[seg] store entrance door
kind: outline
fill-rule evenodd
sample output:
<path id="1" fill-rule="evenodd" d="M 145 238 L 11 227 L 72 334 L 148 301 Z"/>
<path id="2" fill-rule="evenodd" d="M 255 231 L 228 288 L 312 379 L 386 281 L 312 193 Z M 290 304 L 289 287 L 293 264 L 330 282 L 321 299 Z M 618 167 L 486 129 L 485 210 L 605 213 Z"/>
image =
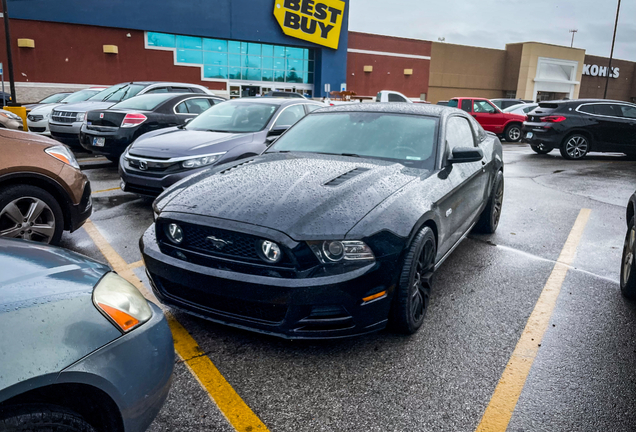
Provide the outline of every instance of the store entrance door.
<path id="1" fill-rule="evenodd" d="M 242 87 L 241 85 L 241 97 L 253 97 L 257 95 L 258 94 L 260 94 L 261 90 L 260 86 L 247 86 L 243 85 Z"/>

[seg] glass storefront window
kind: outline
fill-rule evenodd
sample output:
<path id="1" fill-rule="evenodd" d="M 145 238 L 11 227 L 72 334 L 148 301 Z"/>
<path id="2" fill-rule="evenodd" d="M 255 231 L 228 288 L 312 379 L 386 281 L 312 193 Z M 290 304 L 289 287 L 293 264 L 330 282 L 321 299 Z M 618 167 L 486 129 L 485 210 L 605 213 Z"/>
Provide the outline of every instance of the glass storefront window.
<path id="1" fill-rule="evenodd" d="M 202 41 L 201 37 L 182 36 L 178 35 L 176 39 L 177 48 L 192 49 L 196 49 L 200 50 L 203 48 Z"/>
<path id="2" fill-rule="evenodd" d="M 177 62 L 182 63 L 198 64 L 202 64 L 203 60 L 202 51 L 198 50 L 178 49 L 177 52 Z"/>
<path id="3" fill-rule="evenodd" d="M 228 66 L 207 66 L 207 64 L 204 68 L 204 78 L 227 79 L 228 77 Z"/>
<path id="4" fill-rule="evenodd" d="M 203 63 L 206 65 L 211 65 L 228 66 L 228 53 L 213 52 L 205 51 L 203 53 Z"/>
<path id="5" fill-rule="evenodd" d="M 151 32 L 147 32 L 147 42 L 148 46 L 161 47 L 176 48 L 175 35 L 161 33 Z"/>
<path id="6" fill-rule="evenodd" d="M 221 52 L 225 53 L 228 52 L 228 42 L 224 40 L 210 39 L 203 39 L 203 50 L 206 51 Z"/>
<path id="7" fill-rule="evenodd" d="M 203 74 L 204 78 L 312 84 L 314 81 L 314 62 L 315 54 L 313 50 L 301 48 L 246 42 L 159 33 L 153 32 L 147 32 L 147 47 L 176 48 L 177 63 L 200 65 L 203 67 Z"/>

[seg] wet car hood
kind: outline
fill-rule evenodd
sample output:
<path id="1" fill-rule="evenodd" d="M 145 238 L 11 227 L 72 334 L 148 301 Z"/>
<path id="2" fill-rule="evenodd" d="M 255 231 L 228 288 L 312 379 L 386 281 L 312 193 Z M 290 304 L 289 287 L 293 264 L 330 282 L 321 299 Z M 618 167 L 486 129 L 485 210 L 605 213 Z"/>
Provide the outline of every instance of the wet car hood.
<path id="1" fill-rule="evenodd" d="M 107 109 L 114 105 L 115 102 L 88 101 L 79 103 L 66 105 L 61 107 L 59 111 L 72 112 L 84 112 L 92 110 Z"/>
<path id="2" fill-rule="evenodd" d="M 254 133 L 225 133 L 189 130 L 175 127 L 145 134 L 135 141 L 129 152 L 136 156 L 152 158 L 167 158 L 189 156 L 193 156 L 226 151 L 240 144 L 252 142 L 254 138 Z"/>
<path id="3" fill-rule="evenodd" d="M 269 154 L 221 166 L 177 185 L 184 190 L 177 194 L 165 193 L 171 200 L 163 207 L 162 211 L 191 213 L 253 224 L 281 231 L 295 240 L 342 239 L 350 229 L 376 206 L 408 183 L 421 176 L 424 171 L 388 161 L 360 158 L 312 154 L 290 153 L 286 154 Z"/>

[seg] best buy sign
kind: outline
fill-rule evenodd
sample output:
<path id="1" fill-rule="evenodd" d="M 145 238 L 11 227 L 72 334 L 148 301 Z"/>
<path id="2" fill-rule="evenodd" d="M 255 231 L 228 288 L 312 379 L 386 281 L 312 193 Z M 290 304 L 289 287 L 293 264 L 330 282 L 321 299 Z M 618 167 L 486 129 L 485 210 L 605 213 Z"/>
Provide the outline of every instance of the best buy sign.
<path id="1" fill-rule="evenodd" d="M 274 15 L 285 34 L 289 36 L 332 48 L 338 49 L 339 40 L 345 8 L 345 2 L 340 0 L 275 0 Z"/>

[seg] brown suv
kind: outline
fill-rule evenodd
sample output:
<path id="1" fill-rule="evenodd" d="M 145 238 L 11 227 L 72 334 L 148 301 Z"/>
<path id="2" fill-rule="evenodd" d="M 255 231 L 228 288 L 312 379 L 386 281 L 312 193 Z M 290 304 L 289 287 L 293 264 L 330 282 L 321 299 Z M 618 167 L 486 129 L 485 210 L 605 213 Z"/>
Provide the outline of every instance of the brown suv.
<path id="1" fill-rule="evenodd" d="M 80 171 L 78 163 L 68 148 L 48 138 L 28 133 L 0 129 L 0 209 L 0 236 L 18 238 L 54 244 L 58 243 L 64 230 L 72 232 L 79 228 L 91 214 L 92 207 L 90 183 L 85 174 Z"/>

